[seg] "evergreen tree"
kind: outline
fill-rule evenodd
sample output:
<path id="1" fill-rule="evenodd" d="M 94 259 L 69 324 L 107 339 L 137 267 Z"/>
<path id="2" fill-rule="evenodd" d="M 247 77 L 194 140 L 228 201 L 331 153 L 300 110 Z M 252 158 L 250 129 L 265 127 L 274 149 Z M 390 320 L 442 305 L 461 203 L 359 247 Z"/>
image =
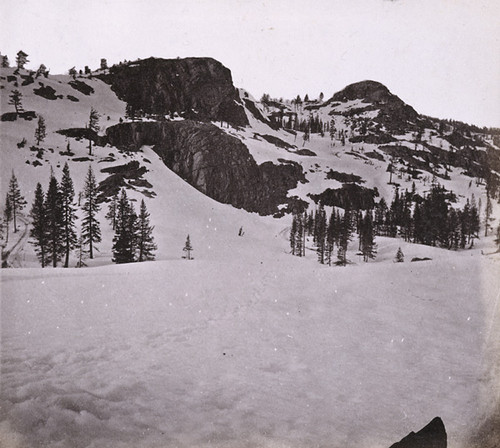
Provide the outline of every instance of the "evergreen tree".
<path id="1" fill-rule="evenodd" d="M 4 207 L 3 216 L 6 229 L 6 238 L 5 243 L 9 242 L 8 241 L 9 235 L 9 224 L 12 219 L 13 210 L 12 208 L 12 204 L 11 204 L 9 195 L 7 192 L 5 205 Z"/>
<path id="2" fill-rule="evenodd" d="M 298 214 L 296 218 L 296 225 L 295 248 L 295 255 L 302 257 L 304 252 L 304 243 L 306 230 L 304 220 L 302 214 Z"/>
<path id="3" fill-rule="evenodd" d="M 395 262 L 404 262 L 404 255 L 402 249 L 401 251 L 401 247 L 399 247 L 397 253 L 396 252 Z"/>
<path id="4" fill-rule="evenodd" d="M 9 105 L 14 105 L 17 114 L 22 111 L 22 94 L 19 90 L 15 89 L 10 93 L 9 98 Z"/>
<path id="5" fill-rule="evenodd" d="M 375 258 L 377 252 L 376 249 L 376 245 L 374 241 L 373 224 L 371 212 L 369 210 L 366 214 L 362 221 L 361 229 L 362 229 L 359 236 L 361 244 L 361 252 L 363 256 L 363 261 L 367 262 L 371 259 Z"/>
<path id="6" fill-rule="evenodd" d="M 46 135 L 46 127 L 44 118 L 40 115 L 38 119 L 38 122 L 37 127 L 35 130 L 35 138 L 37 142 L 37 146 L 45 139 Z"/>
<path id="7" fill-rule="evenodd" d="M 492 205 L 489 192 L 487 189 L 487 198 L 485 210 L 484 226 L 485 230 L 484 236 L 487 237 L 488 235 L 488 231 L 490 227 L 490 223 L 492 211 Z"/>
<path id="8" fill-rule="evenodd" d="M 62 222 L 62 199 L 57 180 L 52 172 L 50 179 L 45 201 L 47 240 L 47 251 L 46 260 L 47 264 L 52 263 L 52 267 L 57 267 L 58 262 L 60 261 L 64 252 L 63 235 L 64 230 Z"/>
<path id="9" fill-rule="evenodd" d="M 494 241 L 497 246 L 497 251 L 499 251 L 500 253 L 500 224 L 499 224 L 496 230 L 496 237 Z"/>
<path id="10" fill-rule="evenodd" d="M 152 234 L 154 227 L 150 225 L 149 218 L 150 215 L 147 210 L 144 200 L 141 200 L 139 216 L 138 215 L 137 234 L 137 241 L 138 261 L 140 262 L 148 260 L 155 260 L 154 252 L 157 248 L 154 242 Z"/>
<path id="11" fill-rule="evenodd" d="M 336 130 L 335 125 L 335 121 L 332 119 L 331 119 L 329 127 L 329 131 L 330 137 L 332 143 L 334 142 Z"/>
<path id="12" fill-rule="evenodd" d="M 333 252 L 334 254 L 334 245 L 337 238 L 336 233 L 336 214 L 335 209 L 333 209 L 329 220 L 326 232 L 325 258 L 325 262 L 331 267 Z"/>
<path id="13" fill-rule="evenodd" d="M 315 229 L 315 239 L 317 247 L 317 252 L 318 260 L 320 264 L 325 264 L 326 233 L 327 227 L 326 216 L 324 209 L 321 204 L 317 215 Z"/>
<path id="14" fill-rule="evenodd" d="M 24 69 L 25 64 L 30 61 L 27 59 L 28 55 L 23 51 L 21 50 L 17 53 L 16 58 L 16 64 L 18 69 Z"/>
<path id="15" fill-rule="evenodd" d="M 61 194 L 62 218 L 64 254 L 65 257 L 64 264 L 65 269 L 69 266 L 69 255 L 75 246 L 77 241 L 75 226 L 76 213 L 74 205 L 74 188 L 67 161 L 63 168 L 63 176 L 61 182 L 61 186 L 60 190 Z"/>
<path id="16" fill-rule="evenodd" d="M 12 214 L 14 225 L 14 233 L 18 232 L 17 231 L 17 217 L 20 212 L 25 206 L 26 202 L 20 191 L 17 179 L 13 171 L 12 175 L 10 180 L 8 194 L 8 198 L 10 205 L 12 209 Z"/>
<path id="17" fill-rule="evenodd" d="M 100 116 L 96 110 L 92 107 L 91 108 L 89 116 L 88 129 L 89 151 L 89 155 L 92 155 L 92 143 L 93 133 L 97 133 L 99 131 L 99 127 L 98 124 Z"/>
<path id="18" fill-rule="evenodd" d="M 292 255 L 296 255 L 296 244 L 297 224 L 297 216 L 298 215 L 294 214 L 292 219 L 292 223 L 290 233 L 289 239 L 291 250 Z"/>
<path id="19" fill-rule="evenodd" d="M 110 224 L 112 225 L 112 229 L 115 230 L 116 228 L 116 221 L 118 202 L 118 194 L 116 194 L 112 196 L 111 201 L 108 207 L 108 212 L 105 217 L 105 218 L 109 220 Z"/>
<path id="20" fill-rule="evenodd" d="M 75 248 L 76 248 L 76 252 L 77 262 L 75 267 L 80 268 L 85 267 L 87 266 L 85 262 L 88 256 L 88 252 L 86 249 L 82 232 L 80 232 Z"/>
<path id="21" fill-rule="evenodd" d="M 135 261 L 136 237 L 136 223 L 137 217 L 130 202 L 129 201 L 125 189 L 122 189 L 119 199 L 117 209 L 116 225 L 115 234 L 113 240 L 113 257 L 112 261 L 119 264 L 133 262 Z"/>
<path id="22" fill-rule="evenodd" d="M 10 66 L 8 56 L 6 55 L 2 55 L 1 58 L 1 67 L 4 68 L 8 68 Z"/>
<path id="23" fill-rule="evenodd" d="M 35 198 L 31 210 L 30 215 L 32 219 L 32 227 L 30 231 L 30 237 L 34 240 L 30 242 L 35 246 L 35 251 L 43 269 L 46 265 L 46 256 L 48 240 L 48 228 L 47 217 L 44 194 L 41 184 L 37 183 L 35 194 Z"/>
<path id="24" fill-rule="evenodd" d="M 187 237 L 185 245 L 183 249 L 184 252 L 186 252 L 186 254 L 185 258 L 189 260 L 192 260 L 191 253 L 193 250 L 193 248 L 190 241 L 190 237 L 188 234 Z"/>
<path id="25" fill-rule="evenodd" d="M 344 266 L 347 264 L 347 253 L 348 245 L 351 239 L 352 230 L 351 217 L 351 211 L 348 209 L 346 209 L 343 217 L 340 222 L 340 228 L 338 246 L 338 252 L 337 256 L 338 260 L 337 264 Z"/>
<path id="26" fill-rule="evenodd" d="M 95 247 L 94 244 L 101 242 L 101 235 L 100 226 L 97 218 L 97 214 L 100 208 L 100 207 L 97 201 L 98 188 L 94 174 L 90 165 L 89 167 L 84 188 L 84 201 L 82 209 L 83 210 L 82 235 L 85 244 L 89 246 L 89 258 L 93 260 L 93 251 Z"/>

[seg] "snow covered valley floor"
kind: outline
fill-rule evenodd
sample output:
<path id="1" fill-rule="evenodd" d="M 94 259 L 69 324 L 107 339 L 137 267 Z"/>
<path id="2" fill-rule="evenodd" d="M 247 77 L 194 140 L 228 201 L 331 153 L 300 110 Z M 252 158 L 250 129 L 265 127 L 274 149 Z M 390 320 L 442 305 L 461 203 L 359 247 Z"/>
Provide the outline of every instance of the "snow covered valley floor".
<path id="1" fill-rule="evenodd" d="M 372 263 L 330 268 L 276 251 L 245 259 L 237 253 L 226 260 L 172 260 L 82 269 L 2 269 L 0 445 L 6 447 L 288 447 L 386 447 L 426 425 L 435 415 L 444 419 L 450 447 L 463 447 L 481 419 L 492 411 L 499 398 L 500 311 L 497 304 L 500 287 L 498 255 L 484 256 L 478 250 L 455 253 L 435 249 L 441 256 L 430 261 L 415 263 Z"/>

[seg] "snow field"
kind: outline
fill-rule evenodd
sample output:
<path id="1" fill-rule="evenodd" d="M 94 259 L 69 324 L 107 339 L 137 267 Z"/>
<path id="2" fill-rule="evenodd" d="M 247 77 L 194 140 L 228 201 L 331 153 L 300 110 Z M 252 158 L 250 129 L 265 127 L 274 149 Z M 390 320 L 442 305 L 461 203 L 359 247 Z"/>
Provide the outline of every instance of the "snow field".
<path id="1" fill-rule="evenodd" d="M 1 419 L 9 423 L 1 427 L 0 440 L 18 439 L 25 448 L 45 443 L 58 447 L 255 446 L 341 446 L 386 447 L 439 414 L 445 422 L 451 447 L 461 447 L 472 427 L 493 402 L 500 389 L 493 368 L 499 357 L 492 330 L 498 328 L 498 309 L 492 314 L 500 281 L 494 274 L 499 260 L 474 255 L 448 257 L 447 261 L 394 264 L 385 263 L 329 269 L 288 255 L 264 254 L 261 261 L 236 258 L 228 261 L 176 260 L 76 270 L 50 269 L 2 270 L 2 388 Z"/>
<path id="2" fill-rule="evenodd" d="M 1 313 L 0 443 L 10 448 L 49 446 L 58 448 L 155 447 L 386 447 L 440 415 L 446 424 L 451 448 L 466 448 L 468 435 L 500 402 L 500 365 L 499 256 L 491 255 L 492 239 L 481 239 L 471 251 L 455 252 L 405 243 L 399 239 L 377 238 L 378 253 L 376 261 L 365 264 L 356 257 L 357 241 L 351 241 L 349 259 L 354 263 L 344 268 L 319 265 L 311 246 L 305 259 L 289 255 L 288 230 L 291 220 L 262 217 L 213 201 L 191 187 L 164 166 L 150 147 L 130 156 L 110 147 L 96 149 L 91 162 L 98 181 L 108 176 L 99 169 L 138 160 L 150 170 L 143 177 L 151 183 L 156 196 L 151 200 L 138 191 L 126 191 L 136 205 L 144 198 L 150 213 L 158 249 L 156 262 L 111 266 L 112 229 L 104 218 L 108 206 L 101 207 L 100 218 L 103 240 L 95 260 L 88 260 L 89 269 L 12 269 L 0 271 Z M 65 100 L 48 101 L 26 93 L 24 109 L 42 111 L 49 133 L 42 147 L 55 149 L 45 153 L 42 167 L 27 166 L 25 159 L 35 160 L 34 154 L 15 145 L 25 137 L 31 147 L 37 120 L 1 124 L 2 163 L 0 168 L 2 200 L 13 168 L 30 207 L 37 180 L 46 188 L 52 165 L 59 180 L 65 157 L 58 152 L 66 149 L 66 139 L 53 131 L 66 127 L 83 127 L 92 105 L 103 115 L 101 126 L 117 123 L 125 108 L 106 85 L 95 79 L 91 84 L 99 93 L 99 104 L 81 94 L 52 75 L 45 83 L 54 86 L 56 93 L 81 97 L 80 104 Z M 335 180 L 324 181 L 329 168 L 359 175 L 391 201 L 393 187 L 387 185 L 386 161 L 369 163 L 347 153 L 367 144 L 330 147 L 330 138 L 313 135 L 305 147 L 317 153 L 318 157 L 302 157 L 253 138 L 253 132 L 274 135 L 302 149 L 302 137 L 275 131 L 254 120 L 251 130 L 222 129 L 240 136 L 258 162 L 282 158 L 301 162 L 310 182 L 290 192 L 306 199 L 306 193 L 339 186 Z M 451 172 L 450 186 L 465 197 L 482 192 L 467 177 Z M 89 162 L 68 161 L 77 192 L 82 189 Z M 20 263 L 31 268 L 38 266 L 31 244 L 24 246 Z M 191 234 L 195 261 L 181 260 L 186 234 Z M 76 157 L 87 156 L 86 142 L 70 141 Z M 406 263 L 392 263 L 398 247 L 402 246 Z M 409 263 L 412 257 L 431 257 L 432 261 Z M 343 117 L 335 116 L 337 129 L 344 127 Z M 102 161 L 113 152 L 115 162 Z M 412 184 L 397 179 L 403 189 Z M 427 187 L 417 181 L 418 191 Z M 32 90 L 37 84 L 19 88 Z"/>

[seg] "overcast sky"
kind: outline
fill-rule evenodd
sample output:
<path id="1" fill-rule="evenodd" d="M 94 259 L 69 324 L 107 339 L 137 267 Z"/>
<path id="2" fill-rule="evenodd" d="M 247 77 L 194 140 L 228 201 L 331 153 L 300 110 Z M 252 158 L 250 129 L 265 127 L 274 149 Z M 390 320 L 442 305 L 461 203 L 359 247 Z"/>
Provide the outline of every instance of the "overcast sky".
<path id="1" fill-rule="evenodd" d="M 265 91 L 272 96 L 289 98 L 307 93 L 314 99 L 322 90 L 327 98 L 348 84 L 366 79 L 378 80 L 421 113 L 442 118 L 453 118 L 481 125 L 500 127 L 500 1 L 494 0 L 204 0 L 0 0 L 0 51 L 14 61 L 16 52 L 21 48 L 30 55 L 28 67 L 37 68 L 40 63 L 47 65 L 53 74 L 66 72 L 72 66 L 97 68 L 102 56 L 110 63 L 152 56 L 165 57 L 209 56 L 217 59 L 232 70 L 234 83 L 258 97 Z"/>

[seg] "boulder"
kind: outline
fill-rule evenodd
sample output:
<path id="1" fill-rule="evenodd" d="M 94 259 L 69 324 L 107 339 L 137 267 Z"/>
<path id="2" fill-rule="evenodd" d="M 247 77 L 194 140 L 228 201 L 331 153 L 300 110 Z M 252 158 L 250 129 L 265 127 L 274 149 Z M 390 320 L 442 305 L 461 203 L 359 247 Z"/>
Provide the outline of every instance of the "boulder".
<path id="1" fill-rule="evenodd" d="M 447 435 L 443 421 L 439 417 L 435 417 L 429 424 L 416 433 L 412 432 L 405 437 L 400 441 L 392 445 L 390 448 L 447 448 Z"/>

